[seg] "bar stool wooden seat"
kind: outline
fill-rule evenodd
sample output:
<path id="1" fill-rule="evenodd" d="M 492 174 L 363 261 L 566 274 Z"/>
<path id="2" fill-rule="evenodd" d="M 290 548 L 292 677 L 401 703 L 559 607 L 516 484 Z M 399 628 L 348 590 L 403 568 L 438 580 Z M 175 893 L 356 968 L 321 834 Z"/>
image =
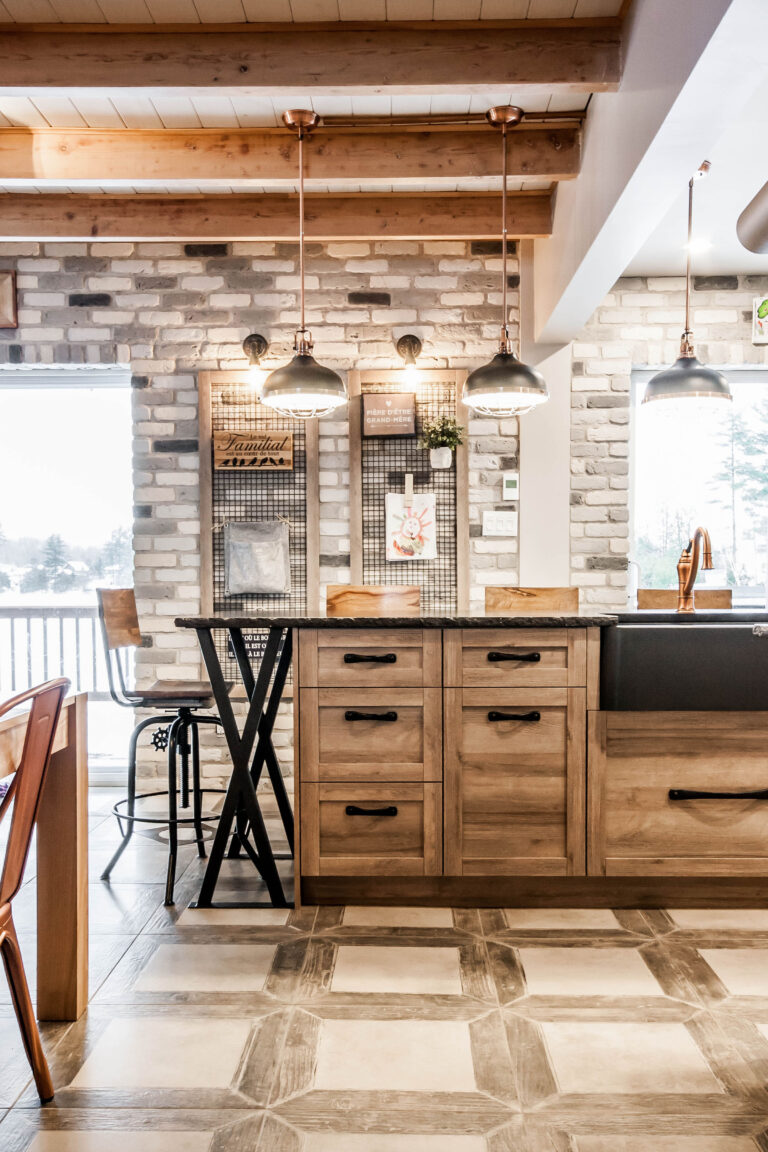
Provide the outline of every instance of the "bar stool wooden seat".
<path id="1" fill-rule="evenodd" d="M 638 589 L 637 596 L 637 606 L 639 610 L 653 609 L 658 610 L 676 610 L 678 601 L 678 589 Z M 731 610 L 732 606 L 732 588 L 717 589 L 695 587 L 694 592 L 696 608 L 721 609 Z"/>
<path id="2" fill-rule="evenodd" d="M 111 698 L 122 707 L 160 709 L 139 722 L 134 729 L 129 743 L 128 796 L 113 807 L 123 839 L 100 877 L 108 882 L 112 871 L 131 839 L 135 824 L 168 825 L 169 855 L 164 904 L 172 906 L 178 848 L 178 827 L 193 824 L 199 857 L 205 858 L 204 824 L 219 819 L 217 814 L 202 815 L 203 794 L 224 791 L 201 787 L 198 726 L 202 724 L 217 725 L 219 717 L 197 713 L 213 706 L 213 694 L 209 683 L 201 681 L 157 681 L 149 689 L 135 690 L 128 688 L 123 652 L 143 645 L 133 589 L 99 589 L 97 593 Z M 168 750 L 168 816 L 155 816 L 136 814 L 136 763 L 138 737 L 153 724 L 157 729 L 152 738 L 156 748 Z M 180 786 L 180 806 L 183 812 L 190 809 L 190 753 L 192 816 L 180 816 L 177 800 L 177 781 Z M 141 799 L 166 795 L 165 791 L 141 793 Z M 177 773 L 177 754 L 180 760 L 181 774 Z"/>
<path id="3" fill-rule="evenodd" d="M 41 1102 L 53 1099 L 54 1090 L 34 1013 L 12 914 L 12 903 L 21 886 L 28 857 L 32 832 L 37 816 L 63 700 L 69 687 L 69 680 L 57 679 L 26 691 L 0 705 L 0 717 L 31 700 L 22 755 L 8 790 L 0 803 L 0 822 L 14 799 L 13 813 L 0 883 L 0 949 L 25 1050 Z"/>
<path id="4" fill-rule="evenodd" d="M 420 616 L 420 586 L 394 585 L 329 585 L 327 589 L 326 602 L 326 616 L 331 617 L 375 617 L 388 616 L 397 617 Z"/>
<path id="5" fill-rule="evenodd" d="M 485 611 L 487 615 L 567 613 L 577 613 L 579 609 L 579 589 L 575 587 L 560 587 L 534 588 L 487 586 L 485 592 Z"/>

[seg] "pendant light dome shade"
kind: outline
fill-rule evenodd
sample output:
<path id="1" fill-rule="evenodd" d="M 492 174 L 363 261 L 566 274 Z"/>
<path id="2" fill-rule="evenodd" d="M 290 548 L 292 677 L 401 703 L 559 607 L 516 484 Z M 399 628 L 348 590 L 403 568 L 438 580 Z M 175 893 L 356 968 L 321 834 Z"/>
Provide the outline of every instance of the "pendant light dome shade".
<path id="1" fill-rule="evenodd" d="M 340 375 L 333 370 L 318 363 L 311 354 L 311 345 L 305 344 L 288 364 L 273 371 L 264 385 L 261 396 L 261 403 L 294 418 L 305 419 L 326 414 L 347 401 L 345 384 Z"/>
<path id="2" fill-rule="evenodd" d="M 463 387 L 462 400 L 467 407 L 476 412 L 497 417 L 519 415 L 548 400 L 547 386 L 541 374 L 535 369 L 521 362 L 512 350 L 508 327 L 507 288 L 507 132 L 509 127 L 517 124 L 524 118 L 520 107 L 510 105 L 491 108 L 485 115 L 491 125 L 501 128 L 502 134 L 502 320 L 499 351 L 489 362 L 470 373 Z"/>
<path id="3" fill-rule="evenodd" d="M 322 416 L 347 403 L 346 386 L 341 376 L 333 370 L 317 363 L 312 354 L 313 346 L 312 337 L 305 324 L 305 291 L 304 166 L 303 150 L 304 140 L 319 123 L 319 117 L 314 111 L 294 109 L 283 112 L 283 123 L 290 129 L 297 132 L 299 145 L 299 247 L 300 319 L 294 342 L 294 357 L 289 363 L 273 371 L 264 383 L 261 394 L 261 403 L 289 417 L 303 419 Z"/>
<path id="4" fill-rule="evenodd" d="M 696 179 L 707 175 L 711 166 L 709 161 L 704 161 L 688 184 L 688 237 L 686 267 L 685 326 L 682 336 L 679 356 L 674 365 L 659 372 L 648 382 L 643 398 L 643 404 L 661 400 L 704 398 L 731 401 L 732 397 L 728 381 L 723 373 L 702 364 L 695 355 L 691 325 L 691 252 L 693 209 L 693 190 Z"/>
<path id="5" fill-rule="evenodd" d="M 694 355 L 684 356 L 678 358 L 674 365 L 658 373 L 648 382 L 643 399 L 643 403 L 666 399 L 701 398 L 732 400 L 729 384 L 726 378 L 721 372 L 705 366 Z"/>
<path id="6" fill-rule="evenodd" d="M 520 414 L 548 400 L 547 386 L 543 376 L 535 369 L 521 362 L 513 352 L 501 350 L 497 353 L 490 362 L 473 371 L 466 380 L 463 392 L 463 402 L 477 412 L 490 415 Z"/>

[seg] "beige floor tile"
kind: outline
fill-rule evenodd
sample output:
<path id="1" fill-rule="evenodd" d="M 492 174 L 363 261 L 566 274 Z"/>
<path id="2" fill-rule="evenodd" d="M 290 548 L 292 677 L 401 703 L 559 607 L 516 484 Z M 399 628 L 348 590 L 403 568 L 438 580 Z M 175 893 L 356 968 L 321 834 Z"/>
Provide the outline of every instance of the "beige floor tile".
<path id="1" fill-rule="evenodd" d="M 165 1131 L 161 1133 L 152 1133 L 137 1131 L 93 1131 L 42 1132 L 36 1135 L 27 1152 L 209 1152 L 214 1134 L 184 1131 Z"/>
<path id="2" fill-rule="evenodd" d="M 318 1089 L 337 1090 L 460 1092 L 476 1090 L 468 1024 L 463 1022 L 443 1021 L 364 1021 L 324 1020 L 321 1026 L 314 1086 Z"/>
<path id="3" fill-rule="evenodd" d="M 262 990 L 274 958 L 275 946 L 251 944 L 200 944 L 180 945 L 163 944 L 157 948 L 134 984 L 134 991 L 141 992 L 244 992 Z"/>
<path id="4" fill-rule="evenodd" d="M 560 1088 L 563 1093 L 610 1093 L 625 1094 L 648 1093 L 714 1093 L 722 1090 L 693 1039 L 681 1023 L 546 1022 L 541 1024 Z"/>
<path id="5" fill-rule="evenodd" d="M 575 1141 L 576 1152 L 652 1152 L 683 1152 L 756 1152 L 756 1144 L 747 1136 L 728 1136 L 716 1135 L 676 1136 L 659 1137 L 655 1132 L 653 1136 L 579 1136 Z"/>
<path id="6" fill-rule="evenodd" d="M 720 909 L 669 909 L 668 912 L 678 927 L 693 930 L 721 930 L 768 931 L 768 909 Z"/>
<path id="7" fill-rule="evenodd" d="M 251 1029 L 250 1021 L 242 1019 L 136 1017 L 111 1021 L 70 1085 L 75 1089 L 208 1088 L 213 1089 L 230 1087 Z"/>
<path id="8" fill-rule="evenodd" d="M 700 954 L 719 977 L 730 993 L 739 996 L 768 996 L 768 949 L 732 948 L 700 950 Z"/>
<path id="9" fill-rule="evenodd" d="M 291 910 L 271 908 L 188 908 L 181 915 L 177 923 L 181 927 L 198 927 L 202 926 L 221 927 L 239 926 L 248 927 L 269 927 L 286 925 Z"/>
<path id="10" fill-rule="evenodd" d="M 508 927 L 512 929 L 527 930 L 617 930 L 621 927 L 610 909 L 543 908 L 508 908 L 503 910 Z"/>
<path id="11" fill-rule="evenodd" d="M 486 1152 L 487 1146 L 484 1136 L 463 1136 L 392 1134 L 349 1134 L 324 1133 L 307 1135 L 301 1152 Z"/>
<path id="12" fill-rule="evenodd" d="M 342 924 L 346 927 L 388 927 L 453 928 L 453 917 L 451 908 L 406 907 L 383 907 L 347 906 L 344 910 Z"/>
<path id="13" fill-rule="evenodd" d="M 416 994 L 427 995 L 462 995 L 459 963 L 459 950 L 455 948 L 353 946 L 339 946 L 331 984 L 331 992 Z"/>
<path id="14" fill-rule="evenodd" d="M 518 950 L 524 969 L 528 993 L 534 996 L 662 996 L 663 992 L 637 951 L 625 948 L 601 948 L 523 947 Z"/>

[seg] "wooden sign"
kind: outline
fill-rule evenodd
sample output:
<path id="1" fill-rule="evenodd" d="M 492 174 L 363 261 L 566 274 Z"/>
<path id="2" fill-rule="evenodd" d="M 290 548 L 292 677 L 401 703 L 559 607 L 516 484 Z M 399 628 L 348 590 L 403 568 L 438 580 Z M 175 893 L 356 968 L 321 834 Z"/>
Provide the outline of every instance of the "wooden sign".
<path id="1" fill-rule="evenodd" d="M 415 434 L 415 397 L 413 393 L 393 394 L 366 393 L 362 395 L 363 429 L 363 436 L 411 436 Z"/>
<path id="2" fill-rule="evenodd" d="M 293 466 L 293 434 L 280 432 L 272 433 L 238 433 L 227 431 L 214 431 L 213 436 L 214 458 L 214 469 L 278 470 L 291 470 Z"/>

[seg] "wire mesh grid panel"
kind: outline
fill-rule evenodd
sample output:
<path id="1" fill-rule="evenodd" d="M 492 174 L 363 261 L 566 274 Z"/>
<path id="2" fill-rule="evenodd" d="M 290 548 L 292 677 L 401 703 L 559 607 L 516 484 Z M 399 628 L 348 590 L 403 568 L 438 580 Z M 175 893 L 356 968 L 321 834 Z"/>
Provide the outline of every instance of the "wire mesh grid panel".
<path id="1" fill-rule="evenodd" d="M 228 616 L 246 616 L 263 612 L 284 615 L 305 613 L 308 607 L 307 552 L 307 442 L 305 425 L 261 405 L 252 391 L 238 383 L 215 380 L 211 381 L 211 425 L 212 439 L 219 431 L 253 436 L 293 433 L 293 467 L 288 469 L 213 468 L 211 489 L 212 501 L 212 574 L 213 614 Z M 286 522 L 289 527 L 290 591 L 283 594 L 248 593 L 226 594 L 224 528 L 227 523 Z M 236 678 L 237 668 L 231 648 L 223 633 L 216 631 L 215 636 L 225 676 Z M 266 630 L 247 633 L 246 640 L 251 657 L 259 657 L 266 640 Z"/>
<path id="2" fill-rule="evenodd" d="M 426 614 L 451 613 L 457 611 L 457 494 L 455 453 L 450 469 L 430 469 L 429 452 L 419 445 L 424 423 L 442 417 L 457 418 L 456 386 L 452 376 L 422 381 L 417 386 L 361 380 L 361 394 L 415 392 L 416 435 L 407 437 L 381 436 L 361 436 L 362 577 L 365 584 L 400 584 L 421 586 L 421 610 Z M 386 493 L 404 493 L 405 477 L 410 473 L 413 477 L 414 493 L 435 493 L 437 558 L 431 559 L 388 561 L 386 554 Z"/>

